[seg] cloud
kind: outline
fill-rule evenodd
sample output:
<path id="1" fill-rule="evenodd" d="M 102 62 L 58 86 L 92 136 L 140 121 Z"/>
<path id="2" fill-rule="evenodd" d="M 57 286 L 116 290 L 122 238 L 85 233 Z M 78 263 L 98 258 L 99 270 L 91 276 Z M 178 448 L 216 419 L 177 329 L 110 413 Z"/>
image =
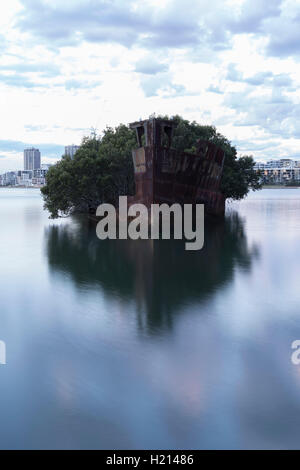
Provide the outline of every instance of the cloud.
<path id="1" fill-rule="evenodd" d="M 300 17 L 300 7 L 299 3 L 279 0 L 248 0 L 243 4 L 240 16 L 228 25 L 232 34 L 241 33 L 256 33 L 258 37 L 264 37 L 267 41 L 267 46 L 263 52 L 268 56 L 283 57 L 298 57 L 300 53 L 300 31 L 299 27 Z"/>
<path id="2" fill-rule="evenodd" d="M 231 63 L 228 66 L 227 70 L 226 79 L 234 82 L 239 81 L 243 81 L 243 77 L 242 73 L 238 71 L 235 64 Z"/>
<path id="3" fill-rule="evenodd" d="M 272 72 L 259 72 L 252 76 L 244 78 L 243 80 L 244 82 L 249 84 L 250 85 L 257 86 L 265 84 L 268 80 L 269 79 L 274 76 L 273 75 Z"/>
<path id="4" fill-rule="evenodd" d="M 273 137 L 279 137 L 283 139 L 289 139 L 291 138 L 300 139 L 300 105 L 291 98 L 286 95 L 279 89 L 273 89 L 271 93 L 267 93 L 262 95 L 256 95 L 252 93 L 252 89 L 250 87 L 241 92 L 230 93 L 225 96 L 224 101 L 225 106 L 229 107 L 237 112 L 237 116 L 234 121 L 235 126 L 257 126 Z"/>
<path id="5" fill-rule="evenodd" d="M 278 57 L 287 57 L 292 56 L 296 57 L 300 55 L 300 15 L 293 18 L 287 17 L 283 17 L 279 18 L 274 21 L 268 23 L 266 29 L 267 34 L 269 39 L 266 51 L 268 55 Z"/>
<path id="6" fill-rule="evenodd" d="M 148 0 L 142 2 L 117 0 L 76 0 L 64 2 L 40 0 L 20 0 L 24 8 L 19 14 L 15 25 L 22 31 L 26 32 L 47 43 L 49 47 L 75 45 L 83 41 L 98 43 L 117 43 L 127 47 L 138 45 L 146 49 L 179 48 L 191 48 L 190 53 L 199 49 L 209 57 L 208 50 L 217 52 L 231 47 L 233 36 L 237 34 L 257 34 L 270 40 L 266 52 L 272 54 L 284 54 L 299 50 L 299 32 L 297 16 L 292 20 L 283 13 L 282 0 L 245 0 L 239 10 L 221 0 L 210 1 L 206 0 L 184 0 L 170 0 L 165 4 L 158 7 Z M 284 21 L 285 27 L 279 26 Z"/>
<path id="7" fill-rule="evenodd" d="M 230 39 L 226 26 L 231 16 L 231 11 L 225 7 L 223 0 L 216 0 L 212 2 L 201 0 L 197 2 L 193 0 L 170 0 L 165 6 L 157 7 L 147 0 L 142 2 L 117 0 L 112 1 L 98 0 L 62 2 L 39 0 L 22 0 L 23 9 L 16 22 L 16 26 L 22 31 L 30 34 L 50 45 L 64 46 L 77 44 L 82 41 L 101 43 L 117 43 L 127 47 L 138 45 L 147 49 L 189 47 L 200 45 L 213 50 L 221 50 L 227 46 Z"/>
<path id="8" fill-rule="evenodd" d="M 28 89 L 37 87 L 42 85 L 32 81 L 26 77 L 21 75 L 13 74 L 6 75 L 2 74 L 0 74 L 0 84 L 2 83 L 9 86 L 28 88 Z"/>
<path id="9" fill-rule="evenodd" d="M 57 65 L 44 62 L 26 62 L 22 60 L 11 64 L 0 64 L 0 83 L 10 86 L 22 88 L 33 88 L 47 86 L 49 85 L 49 82 L 45 83 L 37 82 L 36 78 L 50 78 L 58 76 L 60 73 L 59 67 Z M 36 79 L 32 80 L 30 77 L 32 74 Z"/>
<path id="10" fill-rule="evenodd" d="M 253 33 L 258 32 L 263 33 L 264 22 L 268 19 L 273 18 L 279 17 L 281 13 L 281 8 L 282 0 L 246 0 L 242 5 L 241 10 L 239 15 L 228 22 L 228 27 L 232 33 Z"/>
<path id="11" fill-rule="evenodd" d="M 216 86 L 210 85 L 207 89 L 208 92 L 219 94 L 223 94 L 223 93 L 220 89 L 220 88 Z"/>
<path id="12" fill-rule="evenodd" d="M 0 52 L 4 52 L 7 49 L 8 45 L 7 41 L 4 35 L 2 34 L 0 34 Z"/>
<path id="13" fill-rule="evenodd" d="M 227 70 L 226 79 L 235 82 L 242 82 L 255 86 L 263 85 L 269 79 L 274 76 L 273 75 L 271 71 L 264 72 L 259 72 L 249 77 L 244 77 L 244 76 L 241 72 L 237 70 L 236 64 L 230 63 L 228 66 Z"/>
<path id="14" fill-rule="evenodd" d="M 166 72 L 167 73 L 158 73 L 154 75 L 145 75 L 141 77 L 140 84 L 146 97 L 150 97 L 157 96 L 161 94 L 163 98 L 171 98 L 175 97 L 192 95 L 195 93 L 190 93 L 182 84 L 178 84 L 173 82 L 173 78 L 170 73 Z"/>
<path id="15" fill-rule="evenodd" d="M 241 72 L 237 70 L 236 64 L 231 63 L 228 65 L 227 72 L 225 78 L 233 82 L 241 82 L 249 85 L 256 86 L 263 86 L 263 85 L 275 88 L 279 88 L 284 87 L 290 90 L 296 90 L 293 86 L 293 82 L 289 74 L 283 73 L 275 75 L 270 71 L 265 71 L 259 72 L 249 77 L 245 77 Z"/>
<path id="16" fill-rule="evenodd" d="M 44 83 L 36 81 L 36 78 L 42 79 L 46 78 L 48 79 L 60 75 L 60 70 L 58 66 L 54 64 L 43 62 L 26 62 L 21 60 L 18 62 L 7 64 L 0 64 L 0 83 L 10 86 L 30 89 L 32 88 L 48 86 L 50 81 Z M 30 78 L 34 75 L 34 79 Z"/>
<path id="17" fill-rule="evenodd" d="M 43 125 L 36 125 L 26 124 L 28 125 L 24 125 L 25 130 L 31 132 L 52 132 L 52 131 L 57 129 L 61 129 L 65 131 L 80 132 L 80 133 L 85 132 L 89 134 L 91 130 L 90 128 L 78 127 L 68 127 L 55 125 L 51 126 Z"/>
<path id="18" fill-rule="evenodd" d="M 264 150 L 273 151 L 278 145 L 278 141 L 271 140 L 265 139 L 265 142 L 256 142 L 252 140 L 251 141 L 247 140 L 243 140 L 233 139 L 232 144 L 241 152 L 249 151 L 250 148 L 252 152 L 255 151 L 260 151 Z"/>
<path id="19" fill-rule="evenodd" d="M 16 63 L 10 64 L 0 64 L 0 70 L 7 72 L 14 72 L 15 74 L 34 73 L 38 73 L 40 76 L 48 78 L 53 77 L 60 75 L 60 70 L 58 66 L 54 64 L 42 62 L 36 62 L 38 63 L 20 61 Z"/>
<path id="20" fill-rule="evenodd" d="M 84 80 L 70 79 L 68 80 L 67 80 L 60 86 L 63 86 L 67 89 L 65 90 L 84 89 L 92 89 L 96 87 L 101 85 L 101 83 L 100 81 L 96 81 L 90 82 Z"/>
<path id="21" fill-rule="evenodd" d="M 83 40 L 91 42 L 116 42 L 129 47 L 136 41 L 140 32 L 147 26 L 147 16 L 135 13 L 132 8 L 133 1 L 124 2 L 121 0 L 116 0 L 112 2 L 108 2 L 104 0 L 99 0 L 64 2 L 46 2 L 42 0 L 22 0 L 23 10 L 19 15 L 16 25 L 24 32 L 28 32 L 47 42 L 50 41 L 59 45 L 73 45 Z"/>
<path id="22" fill-rule="evenodd" d="M 166 72 L 168 69 L 168 65 L 163 63 L 158 62 L 155 58 L 151 57 L 145 57 L 137 62 L 135 68 L 136 72 L 148 75 L 154 75 L 161 72 Z"/>
<path id="23" fill-rule="evenodd" d="M 25 125 L 24 128 L 28 131 L 33 132 L 42 131 L 44 132 L 48 130 L 48 127 L 44 125 Z"/>
<path id="24" fill-rule="evenodd" d="M 227 69 L 226 80 L 230 80 L 232 82 L 241 82 L 246 83 L 249 85 L 257 86 L 262 85 L 272 78 L 273 76 L 272 72 L 259 72 L 249 77 L 244 77 L 244 75 L 238 70 L 237 69 L 236 64 L 229 64 Z"/>
<path id="25" fill-rule="evenodd" d="M 49 143 L 49 144 L 45 143 L 41 144 L 34 143 L 34 147 L 39 149 L 44 156 L 51 158 L 59 158 L 64 152 L 64 148 L 62 145 Z M 21 141 L 7 140 L 0 140 L 0 152 L 23 152 L 24 149 L 32 146 L 32 143 L 28 144 Z"/>
<path id="26" fill-rule="evenodd" d="M 169 80 L 169 76 L 167 75 L 162 74 L 158 74 L 154 76 L 150 76 L 142 77 L 140 81 L 141 86 L 146 97 L 148 97 L 157 96 L 160 89 L 168 85 Z"/>
<path id="27" fill-rule="evenodd" d="M 300 30 L 299 26 L 300 6 L 295 6 L 287 0 L 244 0 L 240 6 L 221 0 L 197 0 L 170 0 L 158 6 L 149 0 L 138 2 L 134 0 L 76 0 L 63 2 L 56 0 L 20 0 L 24 8 L 17 15 L 15 26 L 22 32 L 28 33 L 37 44 L 43 43 L 50 49 L 66 46 L 76 46 L 84 41 L 97 44 L 106 43 L 116 43 L 128 48 L 136 46 L 153 53 L 158 50 L 176 49 L 180 48 L 185 50 L 186 56 L 195 61 L 211 62 L 216 61 L 219 53 L 232 48 L 234 37 L 242 34 L 252 35 L 253 39 L 265 39 L 262 53 L 269 56 L 300 58 Z M 152 75 L 167 70 L 166 64 L 147 62 L 136 63 L 136 72 Z"/>
<path id="28" fill-rule="evenodd" d="M 283 73 L 282 74 L 274 75 L 273 76 L 271 82 L 273 86 L 278 87 L 284 87 L 293 88 L 293 83 L 291 78 L 289 74 Z"/>
<path id="29" fill-rule="evenodd" d="M 54 77 L 58 68 L 54 67 L 47 70 L 36 64 L 16 64 L 12 65 L 0 65 L 0 71 L 8 72 L 10 73 L 0 73 L 0 82 L 8 86 L 31 89 L 36 88 L 63 87 L 68 91 L 83 89 L 93 89 L 101 85 L 101 81 L 91 81 L 80 79 L 70 78 L 61 82 L 38 81 L 30 79 L 27 72 L 31 72 L 43 70 L 42 75 L 36 75 L 37 78 L 47 78 Z"/>

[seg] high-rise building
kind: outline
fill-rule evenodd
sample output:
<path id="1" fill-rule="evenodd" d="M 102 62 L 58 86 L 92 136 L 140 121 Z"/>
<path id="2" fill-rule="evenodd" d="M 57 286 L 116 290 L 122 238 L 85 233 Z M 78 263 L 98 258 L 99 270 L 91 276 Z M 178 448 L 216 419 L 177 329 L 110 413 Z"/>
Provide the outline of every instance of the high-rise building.
<path id="1" fill-rule="evenodd" d="M 66 146 L 65 149 L 65 155 L 67 155 L 71 157 L 73 159 L 74 156 L 77 151 L 80 147 L 76 145 L 72 144 L 73 145 Z"/>
<path id="2" fill-rule="evenodd" d="M 24 170 L 32 170 L 39 169 L 41 166 L 41 155 L 39 150 L 34 148 L 24 149 Z"/>

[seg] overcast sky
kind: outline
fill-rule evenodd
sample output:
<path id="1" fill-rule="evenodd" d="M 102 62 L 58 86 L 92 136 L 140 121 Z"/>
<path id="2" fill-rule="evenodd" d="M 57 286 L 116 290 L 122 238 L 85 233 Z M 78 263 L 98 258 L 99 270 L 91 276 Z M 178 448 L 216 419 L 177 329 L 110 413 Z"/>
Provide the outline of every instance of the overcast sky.
<path id="1" fill-rule="evenodd" d="M 0 172 L 23 168 L 23 148 L 31 144 L 41 150 L 44 163 L 53 162 L 61 156 L 64 146 L 72 143 L 80 144 L 82 137 L 89 134 L 92 126 L 100 132 L 105 127 L 147 118 L 151 113 L 172 115 L 177 114 L 203 124 L 213 124 L 235 145 L 239 154 L 252 154 L 258 160 L 282 157 L 300 158 L 300 98 L 298 90 L 300 79 L 300 0 L 62 0 L 11 0 L 0 2 L 0 100 L 1 107 L 0 146 Z"/>

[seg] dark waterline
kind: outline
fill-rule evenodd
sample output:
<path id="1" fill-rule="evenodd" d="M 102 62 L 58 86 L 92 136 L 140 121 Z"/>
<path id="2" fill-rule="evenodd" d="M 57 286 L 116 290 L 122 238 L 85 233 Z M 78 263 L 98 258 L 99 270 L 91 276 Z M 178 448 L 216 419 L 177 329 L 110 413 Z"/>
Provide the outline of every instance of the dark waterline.
<path id="1" fill-rule="evenodd" d="M 229 204 L 225 221 L 206 225 L 205 248 L 199 252 L 186 252 L 181 241 L 99 241 L 95 235 L 95 226 L 82 217 L 51 221 L 43 210 L 39 191 L 28 189 L 1 189 L 0 196 L 1 243 L 0 248 L 0 337 L 7 345 L 7 365 L 0 367 L 0 449 L 56 448 L 161 449 L 299 448 L 300 414 L 300 367 L 291 363 L 291 343 L 300 337 L 300 293 L 299 284 L 300 262 L 300 189 L 268 189 L 250 195 L 248 199 L 240 203 Z"/>

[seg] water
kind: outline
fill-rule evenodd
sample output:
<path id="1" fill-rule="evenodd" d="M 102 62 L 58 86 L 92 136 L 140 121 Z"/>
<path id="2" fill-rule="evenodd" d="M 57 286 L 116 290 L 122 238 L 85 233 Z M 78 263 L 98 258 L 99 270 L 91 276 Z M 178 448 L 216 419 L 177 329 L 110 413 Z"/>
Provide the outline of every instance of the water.
<path id="1" fill-rule="evenodd" d="M 0 189 L 1 242 L 0 247 L 0 340 L 6 341 L 8 365 L 0 366 L 0 448 L 9 449 L 53 448 L 164 449 L 299 448 L 300 414 L 300 367 L 291 363 L 291 342 L 300 338 L 300 295 L 299 282 L 300 260 L 300 189 L 268 189 L 251 195 L 241 203 L 229 204 L 226 221 L 206 226 L 205 249 L 197 253 L 185 251 L 181 241 L 113 241 L 101 242 L 96 238 L 94 225 L 83 218 L 49 221 L 38 190 Z"/>

